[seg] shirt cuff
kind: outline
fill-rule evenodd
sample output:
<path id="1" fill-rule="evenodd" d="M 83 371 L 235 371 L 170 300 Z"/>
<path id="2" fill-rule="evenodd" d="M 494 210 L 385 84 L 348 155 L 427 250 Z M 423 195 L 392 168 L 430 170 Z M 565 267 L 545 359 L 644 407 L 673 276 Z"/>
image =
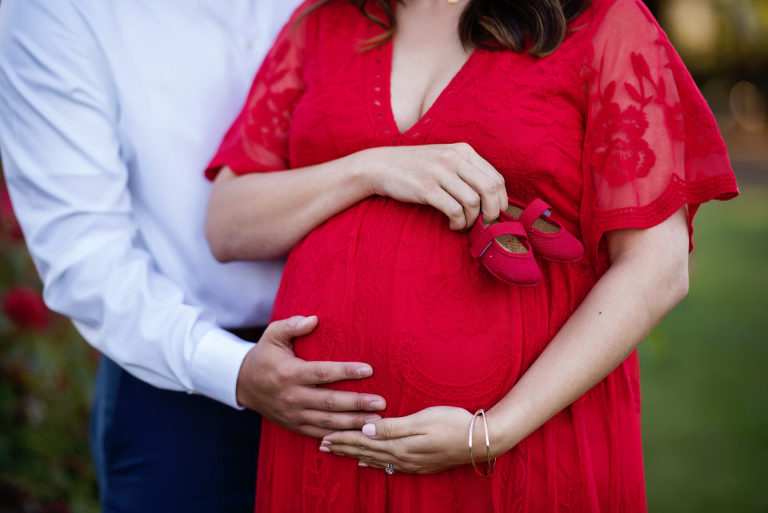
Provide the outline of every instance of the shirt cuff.
<path id="1" fill-rule="evenodd" d="M 206 333 L 202 338 L 195 352 L 190 374 L 195 392 L 206 396 L 238 409 L 245 409 L 237 403 L 236 395 L 237 380 L 242 363 L 247 353 L 255 344 L 251 342 L 247 342 L 220 328 L 214 328 Z"/>

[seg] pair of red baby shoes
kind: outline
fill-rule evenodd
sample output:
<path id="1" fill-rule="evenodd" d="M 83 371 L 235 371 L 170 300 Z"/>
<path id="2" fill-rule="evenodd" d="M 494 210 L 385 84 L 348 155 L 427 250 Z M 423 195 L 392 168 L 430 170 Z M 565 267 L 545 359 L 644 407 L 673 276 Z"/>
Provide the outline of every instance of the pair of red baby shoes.
<path id="1" fill-rule="evenodd" d="M 498 219 L 485 225 L 480 215 L 469 234 L 471 255 L 480 260 L 489 272 L 497 278 L 507 283 L 520 286 L 533 286 L 538 284 L 541 278 L 541 272 L 536 262 L 535 256 L 558 262 L 576 262 L 582 257 L 584 249 L 582 244 L 571 234 L 557 222 L 550 218 L 551 206 L 539 199 L 534 199 L 527 207 L 509 199 L 508 207 L 501 211 Z"/>

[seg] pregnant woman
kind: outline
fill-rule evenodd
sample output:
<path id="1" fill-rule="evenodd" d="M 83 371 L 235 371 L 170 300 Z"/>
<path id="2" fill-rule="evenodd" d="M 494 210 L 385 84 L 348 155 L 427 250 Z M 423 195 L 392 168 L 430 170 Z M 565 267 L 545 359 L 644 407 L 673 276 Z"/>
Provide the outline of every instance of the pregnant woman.
<path id="1" fill-rule="evenodd" d="M 333 388 L 378 393 L 387 399 L 387 409 L 360 431 L 316 434 L 322 441 L 264 422 L 257 490 L 258 512 L 472 512 L 645 512 L 637 345 L 687 291 L 687 261 L 693 216 L 701 202 L 734 197 L 738 192 L 724 146 L 706 104 L 660 28 L 638 0 L 550 1 L 416 0 L 307 1 L 283 31 L 254 82 L 249 99 L 212 162 L 210 176 L 215 178 L 206 230 L 214 254 L 221 260 L 258 259 L 290 254 L 273 316 L 318 315 L 318 328 L 291 348 L 303 359 L 370 362 L 375 372 L 370 379 L 339 384 Z M 540 198 L 552 207 L 550 220 L 583 242 L 585 255 L 576 264 L 546 260 L 532 247 L 542 277 L 536 286 L 522 287 L 499 281 L 471 254 L 468 230 L 479 216 L 485 225 L 496 221 L 509 198 L 525 206 Z M 474 425 L 474 458 L 485 478 L 472 469 L 468 447 L 469 425 Z M 498 457 L 493 471 L 480 463 Z"/>

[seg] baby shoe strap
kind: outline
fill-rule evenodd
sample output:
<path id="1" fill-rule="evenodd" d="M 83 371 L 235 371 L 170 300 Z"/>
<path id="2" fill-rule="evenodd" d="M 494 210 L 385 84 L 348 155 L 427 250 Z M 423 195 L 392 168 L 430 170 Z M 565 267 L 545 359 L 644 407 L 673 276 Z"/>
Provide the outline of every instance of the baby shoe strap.
<path id="1" fill-rule="evenodd" d="M 535 221 L 542 216 L 549 217 L 551 210 L 551 206 L 539 198 L 532 200 L 529 204 L 523 211 L 519 217 L 518 220 L 526 230 L 530 231 Z"/>
<path id="2" fill-rule="evenodd" d="M 501 222 L 488 226 L 483 226 L 480 216 L 469 234 L 470 242 L 470 252 L 474 258 L 480 258 L 492 243 L 495 238 L 504 235 L 514 235 L 519 237 L 526 238 L 527 236 L 525 229 L 518 221 Z"/>

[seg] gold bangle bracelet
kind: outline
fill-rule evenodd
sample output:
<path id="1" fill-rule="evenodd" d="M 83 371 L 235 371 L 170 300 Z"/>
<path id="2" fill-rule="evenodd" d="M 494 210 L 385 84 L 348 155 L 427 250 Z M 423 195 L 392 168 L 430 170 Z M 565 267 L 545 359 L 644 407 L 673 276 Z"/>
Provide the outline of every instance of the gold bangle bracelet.
<path id="1" fill-rule="evenodd" d="M 468 444 L 470 459 L 473 468 L 478 475 L 485 478 L 489 476 L 494 470 L 496 462 L 496 457 L 491 462 L 490 451 L 490 444 L 487 423 L 484 409 L 479 409 L 474 414 L 470 424 Z M 486 455 L 486 459 L 485 468 L 481 471 L 478 467 L 473 456 L 473 438 L 474 422 L 478 415 L 482 417 L 485 435 Z"/>

